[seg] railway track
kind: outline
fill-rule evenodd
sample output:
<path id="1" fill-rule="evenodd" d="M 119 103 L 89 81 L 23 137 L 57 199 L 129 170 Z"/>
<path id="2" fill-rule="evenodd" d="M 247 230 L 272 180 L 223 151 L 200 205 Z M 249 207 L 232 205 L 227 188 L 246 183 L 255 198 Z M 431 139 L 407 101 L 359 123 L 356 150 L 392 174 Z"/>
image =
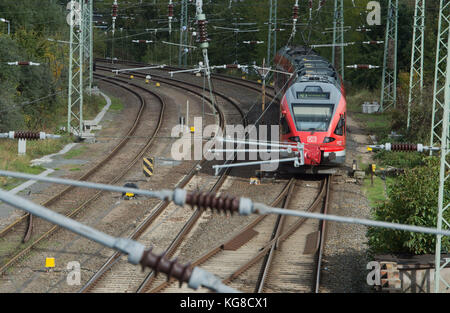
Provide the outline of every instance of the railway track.
<path id="1" fill-rule="evenodd" d="M 244 268 L 248 269 L 266 254 L 266 260 L 262 268 L 260 278 L 256 290 L 263 291 L 267 282 L 271 280 L 268 274 L 271 270 L 272 261 L 276 251 L 275 247 L 298 230 L 305 221 L 301 219 L 290 224 L 287 230 L 283 232 L 283 227 L 287 222 L 282 218 L 277 218 L 276 224 L 276 228 L 270 241 L 262 248 L 263 253 L 258 253 L 257 257 L 251 260 Z M 120 281 L 129 275 L 130 271 L 126 269 L 123 272 L 119 269 L 126 265 L 117 258 L 103 265 L 99 275 L 87 283 L 80 291 L 85 292 L 92 291 L 99 282 L 102 276 L 104 276 L 107 270 L 110 270 L 111 276 L 116 276 Z M 176 252 L 182 241 L 189 233 L 202 214 L 202 211 L 195 211 L 181 229 L 178 234 L 164 251 L 167 256 L 172 257 Z M 267 217 L 260 217 L 253 221 L 227 243 L 221 245 L 208 252 L 204 256 L 193 263 L 196 267 L 215 255 L 226 246 L 233 245 L 234 241 L 242 240 L 242 236 L 248 236 L 249 231 Z M 150 272 L 142 280 L 137 288 L 134 286 L 126 290 L 136 292 L 158 292 L 168 287 L 171 283 L 164 283 L 155 287 L 155 280 L 154 273 Z M 294 188 L 293 178 L 282 193 L 273 203 L 274 205 L 280 203 L 284 197 L 283 201 L 287 207 Z M 328 178 L 323 183 L 320 193 L 308 210 L 316 210 L 328 192 L 324 191 L 328 184 Z M 96 289 L 102 292 L 114 291 L 114 287 L 121 284 L 114 279 L 110 279 L 108 283 L 104 282 L 102 287 Z M 221 186 L 227 177 L 223 174 L 209 191 L 217 191 Z M 228 281 L 229 283 L 245 271 L 241 269 L 231 274 Z M 323 238 L 320 242 L 317 254 L 317 260 L 321 260 L 322 246 Z M 153 78 L 160 81 L 162 80 L 166 83 L 171 80 L 153 74 Z M 135 239 L 145 237 L 145 231 L 141 231 L 138 236 L 132 237 Z M 144 78 L 145 73 L 132 72 L 133 75 Z M 111 68 L 101 66 L 101 70 L 111 70 Z M 320 269 L 320 263 L 317 264 L 315 270 Z M 149 245 L 152 241 L 146 241 Z M 317 276 L 318 282 L 321 276 Z M 320 274 L 320 270 L 315 272 Z M 135 283 L 140 281 L 135 279 Z M 113 268 L 112 265 L 118 265 Z"/>
<path id="2" fill-rule="evenodd" d="M 154 272 L 147 273 L 144 277 L 136 272 L 135 268 L 121 262 L 120 253 L 116 253 L 111 256 L 81 289 L 80 292 L 104 291 L 124 291 L 123 289 L 126 284 L 122 279 L 126 278 L 128 282 L 127 291 L 131 288 L 133 292 L 140 292 L 145 291 L 147 287 L 154 279 Z M 169 211 L 175 212 L 177 210 L 173 204 L 163 201 L 153 210 L 153 213 L 144 220 L 131 235 L 131 239 L 138 240 L 146 245 L 154 245 L 154 233 L 149 229 L 151 225 L 156 224 L 156 220 L 162 215 L 161 220 L 168 218 L 162 213 Z M 186 221 L 182 224 L 177 220 L 176 223 L 183 226 L 179 230 L 177 235 L 164 250 L 168 257 L 172 256 L 188 234 L 194 227 L 202 215 L 202 211 L 198 209 L 191 214 L 182 214 L 184 217 L 176 217 L 176 219 L 182 218 Z M 224 171 L 217 179 L 211 176 L 202 178 L 196 177 L 199 171 L 195 168 L 203 167 L 207 161 L 204 157 L 176 186 L 178 188 L 184 188 L 193 180 L 201 180 L 202 186 L 211 185 L 210 192 L 217 192 L 225 182 L 229 171 Z M 236 102 L 219 93 L 215 92 L 215 95 L 230 103 L 239 114 L 241 119 L 245 122 L 245 115 L 243 111 Z M 201 88 L 190 83 L 177 81 L 173 82 L 166 80 L 165 83 L 177 87 L 181 84 L 189 87 L 190 91 L 200 96 L 202 94 L 191 89 L 195 87 Z M 216 104 L 216 109 L 218 110 L 220 118 L 220 126 L 224 129 L 226 117 L 223 111 L 225 106 Z M 136 284 L 130 287 L 130 281 Z M 105 69 L 97 66 L 97 69 Z M 102 290 L 102 284 L 106 286 Z M 167 219 L 165 223 L 169 223 Z"/>
<path id="3" fill-rule="evenodd" d="M 229 239 L 215 246 L 193 262 L 193 266 L 200 266 L 222 277 L 224 283 L 245 292 L 317 292 L 320 280 L 321 257 L 325 240 L 326 225 L 322 225 L 317 221 L 313 221 L 302 218 L 267 216 L 259 216 Z M 298 192 L 296 184 L 300 183 L 295 178 L 291 178 L 277 198 L 270 205 L 275 206 L 281 205 L 286 208 L 295 209 L 302 209 L 294 205 L 299 202 L 298 195 L 304 195 L 306 192 Z M 322 208 L 322 213 L 327 211 L 330 176 L 321 181 L 315 198 L 311 199 L 306 211 L 314 212 Z M 174 281 L 165 282 L 161 281 L 152 287 L 148 292 L 190 292 L 185 286 L 179 290 Z M 320 227 L 321 233 L 317 232 Z"/>
<path id="4" fill-rule="evenodd" d="M 231 76 L 220 74 L 213 73 L 211 76 L 212 79 L 218 82 L 225 82 L 252 90 L 261 93 L 261 83 L 256 82 L 251 80 L 246 80 L 239 78 Z M 154 64 L 148 64 L 140 62 L 122 61 L 116 61 L 113 65 L 105 59 L 98 58 L 96 61 L 104 64 L 108 64 L 111 69 L 117 69 L 118 64 L 129 66 L 136 66 L 140 67 L 155 66 Z M 152 69 L 151 73 L 160 73 L 160 78 L 162 74 L 163 75 L 167 75 L 169 78 L 169 71 L 184 70 L 181 68 L 170 66 L 166 67 L 161 69 Z M 273 86 L 266 86 L 267 97 L 271 98 L 275 98 L 275 92 Z M 180 76 L 191 81 L 195 81 L 195 76 L 191 74 L 183 73 L 179 73 Z M 137 73 L 142 72 L 137 70 L 127 73 Z M 150 72 L 150 70 L 145 71 Z"/>
<path id="5" fill-rule="evenodd" d="M 203 87 L 191 82 L 163 77 L 158 75 L 153 74 L 153 80 L 161 82 L 180 89 L 180 86 L 188 86 L 181 89 L 187 90 L 191 93 L 195 94 L 203 98 L 210 103 L 209 95 L 203 94 L 203 91 L 209 92 L 208 88 L 203 89 Z M 236 101 L 227 96 L 223 93 L 214 90 L 213 95 L 215 96 L 216 102 L 218 98 L 222 100 L 215 104 L 215 108 L 217 111 L 219 106 L 221 107 L 221 111 L 219 111 L 219 114 L 227 115 L 231 115 L 230 112 L 226 112 L 226 105 L 221 105 L 227 103 L 231 103 L 233 110 L 237 110 L 239 116 L 242 116 L 244 119 L 244 124 L 247 124 L 246 115 L 242 109 Z M 110 72 L 114 68 L 106 66 L 97 65 L 97 70 L 100 70 Z M 137 71 L 129 72 L 137 77 L 144 78 L 146 77 L 146 73 L 137 72 Z M 128 77 L 124 74 L 120 74 L 119 77 Z M 225 124 L 225 117 L 223 121 Z M 197 89 L 198 91 L 192 90 Z"/>
<path id="6" fill-rule="evenodd" d="M 127 174 L 130 168 L 137 163 L 152 144 L 156 135 L 160 129 L 165 109 L 165 104 L 161 97 L 154 93 L 147 91 L 149 95 L 160 102 L 160 110 L 157 116 L 156 126 L 151 134 L 141 148 L 131 157 L 128 154 L 128 161 L 125 167 L 119 168 L 115 167 L 115 171 L 107 167 L 108 162 L 117 157 L 123 158 L 123 155 L 118 154 L 123 152 L 124 148 L 138 129 L 145 111 L 148 104 L 146 99 L 135 90 L 145 90 L 137 85 L 128 86 L 123 82 L 119 83 L 103 76 L 96 74 L 96 77 L 100 77 L 107 82 L 125 90 L 139 99 L 140 104 L 138 112 L 132 125 L 122 140 L 113 149 L 109 154 L 94 166 L 78 180 L 96 180 L 94 174 L 98 175 L 99 171 L 103 169 L 114 174 L 120 172 L 106 180 L 100 180 L 100 182 L 114 184 Z M 2 240 L 11 244 L 11 240 L 16 240 L 18 248 L 7 258 L 9 259 L 0 266 L 0 273 L 4 273 L 7 269 L 26 255 L 35 247 L 60 229 L 58 226 L 54 226 L 40 219 L 34 219 L 35 236 L 31 238 L 30 242 L 24 245 L 20 245 L 19 239 L 21 237 L 17 230 L 18 226 L 23 226 L 29 215 L 27 214 L 17 220 L 2 231 L 0 235 Z M 74 209 L 66 209 L 61 210 L 61 204 L 69 198 L 80 196 L 75 191 L 80 188 L 69 186 L 49 200 L 45 201 L 42 205 L 50 208 L 69 217 L 73 218 L 94 201 L 99 198 L 102 192 L 89 193 L 90 196 Z M 83 190 L 85 195 L 87 192 Z M 30 230 L 30 226 L 26 227 Z M 16 232 L 12 232 L 15 228 Z"/>

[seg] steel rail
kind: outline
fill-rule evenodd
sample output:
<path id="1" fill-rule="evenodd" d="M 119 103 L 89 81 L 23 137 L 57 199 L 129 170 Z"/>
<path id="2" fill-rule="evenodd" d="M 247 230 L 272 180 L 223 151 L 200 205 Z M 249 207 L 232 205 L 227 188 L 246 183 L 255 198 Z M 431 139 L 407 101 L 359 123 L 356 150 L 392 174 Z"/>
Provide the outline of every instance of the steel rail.
<path id="1" fill-rule="evenodd" d="M 98 281 L 103 277 L 107 270 L 111 268 L 118 259 L 121 253 L 114 253 L 80 290 L 80 292 L 86 293 L 97 284 Z M 151 215 L 142 222 L 131 236 L 132 239 L 138 239 L 142 234 L 164 210 L 171 202 L 165 201 L 160 203 Z M 183 229 L 182 233 L 187 234 L 201 215 L 201 210 L 196 210 L 189 221 Z M 197 172 L 197 165 L 195 165 L 188 175 L 185 176 L 182 181 L 178 184 L 180 188 L 185 186 L 194 177 Z M 201 88 L 201 87 L 185 82 L 175 80 L 175 84 L 174 82 L 167 83 L 173 86 L 186 90 L 188 89 L 179 85 L 182 84 L 192 87 Z M 220 107 L 216 104 L 214 104 L 219 113 L 220 119 L 219 124 L 222 129 L 225 125 L 225 116 Z M 240 112 L 241 116 L 244 116 L 244 113 L 237 103 L 223 95 L 218 94 L 229 102 Z M 185 237 L 181 234 L 173 242 L 170 249 L 175 250 Z M 144 287 L 146 283 L 151 282 L 153 275 L 151 271 L 142 285 Z M 225 179 L 226 175 L 222 175 L 216 183 L 217 186 L 221 185 Z M 204 158 L 197 164 L 201 166 L 208 161 Z M 199 96 L 203 95 L 191 89 L 188 90 L 188 91 Z M 97 69 L 103 70 L 106 67 L 97 66 Z M 166 252 L 166 256 L 170 257 L 172 254 Z M 209 99 L 206 101 L 210 102 Z M 138 73 L 140 75 L 144 75 L 139 73 Z"/>
<path id="2" fill-rule="evenodd" d="M 81 293 L 86 293 L 90 291 L 113 265 L 114 265 L 115 261 L 119 259 L 122 254 L 116 251 L 88 281 L 80 290 Z M 142 234 L 156 219 L 167 207 L 171 203 L 168 201 L 162 201 L 157 205 L 152 214 L 147 217 L 136 229 L 129 238 L 134 240 L 138 239 Z M 203 159 L 196 163 L 189 172 L 189 173 L 185 175 L 179 183 L 177 183 L 176 188 L 182 188 L 186 186 L 192 179 L 196 175 L 198 166 L 202 167 L 207 161 L 204 157 Z M 225 122 L 225 117 L 221 109 L 215 104 L 217 109 L 219 113 L 219 127 L 224 128 Z M 200 97 L 203 96 L 197 92 L 183 87 L 175 84 L 172 84 L 175 86 L 191 93 Z M 206 100 L 211 103 L 209 99 Z"/>
<path id="3" fill-rule="evenodd" d="M 128 140 L 128 135 L 123 138 L 115 148 L 104 158 L 100 161 L 86 173 L 77 179 L 81 181 L 86 180 L 96 172 L 108 162 L 121 148 Z M 67 187 L 56 195 L 42 203 L 41 205 L 46 207 L 50 206 L 58 200 L 64 195 L 75 188 L 72 186 Z M 4 237 L 5 235 L 20 223 L 29 217 L 29 213 L 26 213 L 15 221 L 0 231 L 0 238 Z M 135 121 L 127 133 L 130 134 L 137 126 L 137 122 L 141 115 L 144 109 L 144 103 L 142 98 L 135 92 L 130 90 L 130 92 L 137 96 L 141 101 L 141 106 Z"/>
<path id="4" fill-rule="evenodd" d="M 318 253 L 316 266 L 315 289 L 315 293 L 319 293 L 321 274 L 321 269 L 324 250 L 326 240 L 327 230 L 327 223 L 326 219 L 321 221 L 320 230 L 320 237 Z M 327 214 L 328 212 L 329 196 L 330 184 L 331 178 L 329 178 L 326 183 L 326 193 L 324 201 L 323 210 L 322 214 Z"/>
<path id="5" fill-rule="evenodd" d="M 273 246 L 280 243 L 284 241 L 296 231 L 307 219 L 305 218 L 300 218 L 294 223 L 284 232 L 277 238 L 270 241 L 251 259 L 222 281 L 227 284 L 229 283 L 246 271 L 255 264 L 268 253 Z M 327 187 L 327 182 L 330 178 L 327 176 L 323 182 L 321 189 L 315 200 L 311 206 L 307 210 L 307 212 L 313 212 L 317 209 L 324 198 L 324 194 L 327 192 L 326 185 Z"/>
<path id="6" fill-rule="evenodd" d="M 263 290 L 275 253 L 275 249 L 277 248 L 277 244 L 272 244 L 269 252 L 264 259 L 263 263 L 261 267 L 260 273 L 255 290 L 256 293 L 260 293 L 264 291 Z M 275 224 L 271 240 L 278 240 L 281 234 L 283 229 L 286 216 L 284 215 L 279 215 Z M 283 208 L 288 209 L 292 195 L 295 188 L 295 184 L 292 184 L 288 191 L 283 204 Z"/>
<path id="7" fill-rule="evenodd" d="M 83 287 L 79 292 L 88 292 L 101 278 L 110 267 L 118 260 L 119 254 L 115 254 L 109 258 L 101 268 Z M 191 217 L 187 224 L 183 228 L 179 235 L 174 240 L 166 252 L 166 255 L 171 256 L 171 251 L 175 251 L 176 249 L 201 215 L 201 213 L 197 210 Z M 159 208 L 145 221 L 141 225 L 132 235 L 133 239 L 140 237 L 141 235 L 162 211 L 163 208 L 167 207 L 168 203 L 161 203 Z M 172 86 L 180 87 L 172 82 L 186 85 L 192 87 L 203 88 L 197 85 L 183 81 L 161 77 L 157 77 Z M 231 102 L 236 109 L 240 112 L 241 116 L 245 116 L 243 111 L 238 104 L 224 95 L 215 91 L 214 92 L 215 94 Z M 138 291 L 142 291 L 146 289 L 146 286 L 153 280 L 153 274 L 151 271 L 138 289 Z M 225 180 L 226 175 L 226 171 L 218 180 L 213 188 L 213 190 L 219 189 Z M 145 73 L 135 72 L 130 73 L 140 77 L 145 77 Z M 186 185 L 194 175 L 193 171 L 191 176 L 186 178 L 183 185 Z M 98 69 L 103 70 L 111 70 L 111 67 L 97 66 Z M 222 124 L 224 124 L 225 118 L 221 118 Z M 215 105 L 219 112 L 221 112 L 216 103 Z M 191 90 L 189 91 L 195 93 Z M 198 95 L 202 94 L 196 93 Z"/>
<path id="8" fill-rule="evenodd" d="M 226 278 L 222 283 L 229 284 L 236 278 L 253 266 L 267 254 L 273 246 L 279 245 L 291 236 L 294 232 L 298 230 L 307 219 L 305 218 L 299 218 L 285 231 L 280 234 L 278 238 L 274 238 L 268 242 L 259 250 L 257 254 Z M 245 227 L 231 239 L 225 242 L 220 244 L 204 254 L 199 258 L 193 262 L 193 266 L 199 266 L 216 255 L 223 250 L 225 245 L 232 242 L 241 236 L 245 232 L 251 229 L 263 220 L 263 219 L 269 215 L 261 215 L 251 223 Z M 330 178 L 327 176 L 323 181 L 320 190 L 312 204 L 308 207 L 307 212 L 315 212 L 324 199 L 327 191 L 327 182 Z M 295 182 L 295 179 L 291 179 L 284 189 L 271 205 L 274 206 L 278 204 L 289 195 L 289 190 Z M 166 288 L 171 284 L 175 282 L 175 280 L 170 280 L 169 282 L 165 282 L 155 287 L 148 292 L 160 292 Z"/>
<path id="9" fill-rule="evenodd" d="M 250 80 L 245 80 L 240 78 L 227 75 L 219 74 L 215 73 L 210 76 L 214 79 L 221 81 L 225 81 L 234 84 L 242 86 L 256 91 L 261 92 L 261 89 L 256 87 L 261 87 L 260 83 Z M 153 65 L 140 62 L 124 61 L 117 61 L 116 64 L 122 64 L 142 66 L 151 66 Z M 161 71 L 180 70 L 184 70 L 181 68 L 171 66 L 167 66 L 160 69 L 155 69 Z M 100 62 L 108 64 L 107 59 L 95 59 Z M 270 86 L 266 86 L 266 88 L 274 90 L 274 87 Z M 274 95 L 267 94 L 266 96 L 274 98 Z"/>
<path id="10" fill-rule="evenodd" d="M 168 257 L 172 257 L 177 250 L 177 249 L 183 241 L 188 235 L 193 227 L 199 219 L 203 213 L 203 210 L 197 208 L 183 227 L 165 251 L 165 255 Z M 136 291 L 138 293 L 142 293 L 146 292 L 153 281 L 155 277 L 155 272 L 151 271 L 145 278 L 141 284 Z M 216 181 L 210 192 L 217 192 L 221 187 L 225 181 L 228 175 L 232 168 L 229 168 L 222 172 L 222 173 Z M 229 102 L 231 102 L 239 112 L 241 114 L 244 126 L 247 126 L 247 122 L 246 117 L 242 109 L 237 105 L 230 99 Z M 235 160 L 237 154 L 234 154 L 233 161 Z M 228 99 L 228 97 L 222 96 Z"/>
<path id="11" fill-rule="evenodd" d="M 166 84 L 176 87 L 181 88 L 187 90 L 178 85 L 181 84 L 191 87 L 201 89 L 203 90 L 203 87 L 189 82 L 168 78 L 153 74 L 153 78 L 157 77 L 156 81 L 163 82 Z M 217 91 L 213 90 L 213 94 L 220 97 L 226 101 L 232 103 L 233 106 L 238 110 L 240 115 L 246 118 L 245 114 L 242 109 L 236 101 Z M 146 74 L 138 72 L 130 72 L 135 75 L 135 76 L 145 78 Z M 97 66 L 97 69 L 104 70 L 108 71 L 112 69 L 111 67 L 103 66 Z M 189 92 L 196 94 L 203 97 L 203 94 L 194 91 L 190 89 Z M 205 91 L 209 91 L 209 89 L 205 87 Z M 126 75 L 122 73 L 118 75 Z M 210 102 L 210 99 L 207 100 Z M 207 99 L 207 97 L 204 98 Z M 247 122 L 244 123 L 247 124 Z M 216 107 L 217 110 L 217 106 Z"/>
<path id="12" fill-rule="evenodd" d="M 149 92 L 159 100 L 161 104 L 160 114 L 158 118 L 158 123 L 152 135 L 145 145 L 135 157 L 122 172 L 110 181 L 114 184 L 127 174 L 129 169 L 136 164 L 152 144 L 162 124 L 165 108 L 165 103 L 161 97 L 155 93 Z M 30 245 L 23 249 L 13 257 L 0 268 L 0 273 L 2 273 L 27 253 L 40 242 L 51 235 L 61 227 L 55 225 L 35 240 Z M 138 96 L 141 101 L 141 107 L 132 127 L 127 134 L 133 135 L 136 129 L 139 124 L 147 102 L 136 92 L 127 87 L 125 87 L 121 84 L 116 83 L 112 81 L 107 81 L 110 83 L 121 87 Z M 77 208 L 65 216 L 71 218 L 77 214 L 90 203 L 98 198 L 104 191 L 98 191 L 95 195 L 88 199 Z M 108 160 L 112 158 L 125 144 L 129 140 L 126 136 L 105 159 Z M 70 189 L 69 187 L 64 190 Z M 135 87 L 142 88 L 137 86 Z M 141 88 L 145 90 L 147 89 Z"/>
<path id="13" fill-rule="evenodd" d="M 226 246 L 231 244 L 240 238 L 246 233 L 252 229 L 266 218 L 269 215 L 260 215 L 247 225 L 244 227 L 231 238 L 221 243 L 209 251 L 204 254 L 198 259 L 193 262 L 191 266 L 197 266 L 205 262 L 214 256 L 218 253 L 224 250 Z M 284 187 L 278 196 L 271 202 L 271 206 L 277 206 L 285 197 L 289 191 L 290 187 L 294 184 L 295 180 L 293 177 L 288 182 Z M 176 280 L 171 280 L 165 282 L 150 290 L 149 289 L 149 293 L 154 293 L 159 292 L 171 285 Z"/>

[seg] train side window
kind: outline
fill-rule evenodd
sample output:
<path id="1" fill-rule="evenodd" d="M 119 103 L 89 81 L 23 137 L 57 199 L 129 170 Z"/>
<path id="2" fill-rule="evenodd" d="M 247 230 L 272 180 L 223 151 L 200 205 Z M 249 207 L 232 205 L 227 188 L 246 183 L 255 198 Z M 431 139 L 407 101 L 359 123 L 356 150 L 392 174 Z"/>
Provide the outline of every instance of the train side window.
<path id="1" fill-rule="evenodd" d="M 281 125 L 281 130 L 283 135 L 286 134 L 290 133 L 290 129 L 288 124 L 286 118 L 283 116 L 280 121 Z"/>
<path id="2" fill-rule="evenodd" d="M 341 136 L 345 135 L 344 134 L 345 124 L 345 120 L 343 116 L 342 115 L 338 123 L 334 132 L 334 134 Z"/>

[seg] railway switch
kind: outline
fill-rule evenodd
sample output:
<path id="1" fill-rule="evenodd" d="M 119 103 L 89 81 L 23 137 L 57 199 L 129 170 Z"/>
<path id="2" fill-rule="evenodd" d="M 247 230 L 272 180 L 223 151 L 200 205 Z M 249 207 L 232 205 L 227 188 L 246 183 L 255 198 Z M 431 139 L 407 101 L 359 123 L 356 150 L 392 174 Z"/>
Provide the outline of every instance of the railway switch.
<path id="1" fill-rule="evenodd" d="M 175 278 L 181 283 L 186 282 L 190 288 L 197 289 L 202 286 L 207 288 L 213 291 L 227 293 L 231 292 L 236 293 L 238 291 L 222 283 L 221 279 L 213 274 L 198 267 L 192 267 L 189 263 L 184 265 L 175 260 L 169 260 L 164 253 L 159 255 L 152 252 L 152 248 L 146 250 L 144 245 L 134 240 L 112 236 L 60 214 L 52 211 L 31 201 L 9 193 L 0 189 L 0 199 L 7 203 L 64 228 L 81 236 L 122 253 L 128 255 L 128 262 L 135 265 L 140 264 L 143 269 L 149 268 L 157 273 L 161 272 L 167 275 L 168 279 Z"/>

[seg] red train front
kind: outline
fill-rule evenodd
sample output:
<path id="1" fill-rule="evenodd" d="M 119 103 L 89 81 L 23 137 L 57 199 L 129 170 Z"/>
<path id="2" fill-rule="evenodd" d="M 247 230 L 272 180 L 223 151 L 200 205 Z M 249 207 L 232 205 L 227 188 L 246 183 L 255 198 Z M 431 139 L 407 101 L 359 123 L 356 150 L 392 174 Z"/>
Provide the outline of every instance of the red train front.
<path id="1" fill-rule="evenodd" d="M 307 47 L 299 46 L 295 47 L 285 47 L 278 52 L 274 60 L 277 65 L 277 70 L 292 73 L 290 77 L 285 74 L 277 73 L 275 77 L 275 88 L 280 97 L 280 126 L 281 142 L 298 143 L 304 144 L 304 165 L 309 165 L 323 167 L 332 167 L 345 162 L 346 146 L 346 105 L 345 92 L 341 78 L 330 63 Z"/>

